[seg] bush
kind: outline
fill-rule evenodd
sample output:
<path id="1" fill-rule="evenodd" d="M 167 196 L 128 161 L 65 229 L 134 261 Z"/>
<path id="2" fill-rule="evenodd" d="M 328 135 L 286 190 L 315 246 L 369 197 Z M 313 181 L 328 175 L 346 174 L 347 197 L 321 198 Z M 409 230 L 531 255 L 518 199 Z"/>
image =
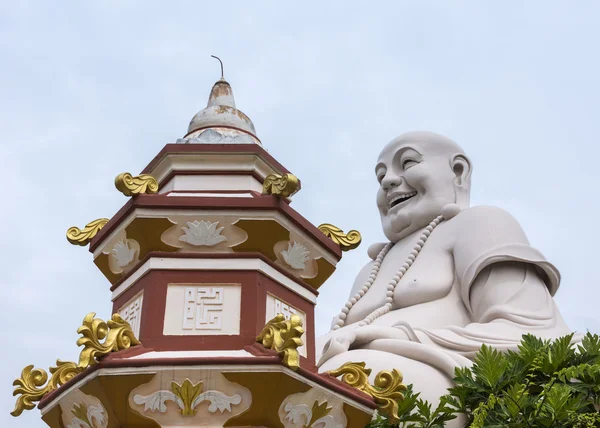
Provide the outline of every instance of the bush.
<path id="1" fill-rule="evenodd" d="M 543 340 L 531 335 L 524 335 L 517 352 L 510 351 L 503 353 L 484 344 L 476 356 L 472 368 L 458 368 L 455 372 L 455 386 L 449 389 L 449 393 L 441 397 L 440 404 L 434 409 L 409 386 L 404 399 L 399 404 L 399 424 L 391 424 L 384 416 L 378 416 L 367 427 L 372 428 L 407 427 L 440 427 L 460 414 L 466 415 L 467 420 L 466 427 L 600 427 L 600 336 L 588 333 L 576 347 L 571 345 L 573 334 L 552 341 Z"/>

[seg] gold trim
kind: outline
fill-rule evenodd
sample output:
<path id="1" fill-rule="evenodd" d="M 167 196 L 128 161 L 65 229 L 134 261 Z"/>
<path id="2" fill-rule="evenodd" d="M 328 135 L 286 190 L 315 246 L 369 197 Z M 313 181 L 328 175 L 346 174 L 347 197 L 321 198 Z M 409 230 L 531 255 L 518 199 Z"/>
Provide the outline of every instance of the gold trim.
<path id="1" fill-rule="evenodd" d="M 299 189 L 300 184 L 298 178 L 292 174 L 290 173 L 284 175 L 274 174 L 269 174 L 265 179 L 263 183 L 263 194 L 280 196 L 281 197 L 288 197 L 296 193 Z"/>
<path id="2" fill-rule="evenodd" d="M 138 194 L 148 194 L 157 193 L 159 188 L 157 180 L 151 175 L 147 174 L 143 174 L 136 176 L 132 176 L 132 174 L 125 172 L 116 176 L 115 181 L 115 187 L 126 196 L 132 196 Z"/>
<path id="3" fill-rule="evenodd" d="M 318 230 L 319 230 L 328 237 L 335 243 L 339 245 L 342 251 L 348 251 L 357 248 L 360 244 L 362 239 L 361 235 L 358 231 L 354 230 L 350 230 L 347 234 L 344 234 L 343 230 L 331 224 L 325 223 L 318 226 Z"/>
<path id="4" fill-rule="evenodd" d="M 74 226 L 68 229 L 66 235 L 67 240 L 73 245 L 86 246 L 107 223 L 110 220 L 106 218 L 99 218 L 85 225 L 84 229 L 79 229 L 78 227 Z"/>
<path id="5" fill-rule="evenodd" d="M 35 365 L 28 365 L 22 370 L 21 377 L 17 379 L 12 384 L 16 387 L 13 392 L 13 396 L 20 395 L 17 399 L 14 410 L 10 414 L 16 418 L 25 410 L 32 410 L 35 406 L 34 402 L 39 402 L 44 396 L 75 376 L 84 370 L 77 367 L 75 363 L 71 362 L 63 362 L 57 359 L 57 366 L 50 368 L 51 377 L 48 383 L 48 373 L 42 369 L 33 369 Z"/>
<path id="6" fill-rule="evenodd" d="M 129 323 L 122 318 L 119 314 L 113 314 L 112 319 L 107 322 L 95 317 L 95 313 L 91 312 L 84 318 L 82 326 L 78 328 L 77 332 L 83 336 L 76 341 L 78 346 L 84 346 L 84 349 L 80 353 L 78 366 L 84 368 L 95 365 L 99 358 L 109 354 L 109 353 L 127 349 L 131 346 L 141 344 L 135 336 Z"/>
<path id="7" fill-rule="evenodd" d="M 51 377 L 48 382 L 48 373 L 42 369 L 34 369 L 34 365 L 28 365 L 22 370 L 21 377 L 15 380 L 12 385 L 17 387 L 13 392 L 13 396 L 19 395 L 11 415 L 17 417 L 25 410 L 32 410 L 35 406 L 34 402 L 39 402 L 45 395 L 63 385 L 88 367 L 97 364 L 97 359 L 110 353 L 126 349 L 131 346 L 141 344 L 134 334 L 128 322 L 122 319 L 119 314 L 114 314 L 107 324 L 101 319 L 95 317 L 93 312 L 85 316 L 82 326 L 76 331 L 83 336 L 77 340 L 77 345 L 85 348 L 80 352 L 79 363 L 58 361 L 56 366 L 49 369 Z"/>
<path id="8" fill-rule="evenodd" d="M 332 376 L 337 377 L 342 376 L 341 380 L 347 384 L 367 394 L 372 397 L 377 405 L 380 412 L 388 416 L 391 423 L 395 423 L 399 422 L 398 413 L 398 401 L 403 400 L 404 396 L 403 391 L 407 391 L 407 387 L 402 383 L 403 377 L 401 373 L 396 369 L 380 371 L 375 377 L 374 381 L 374 385 L 370 385 L 368 378 L 372 370 L 366 367 L 366 362 L 348 362 L 337 369 L 327 372 Z"/>
<path id="9" fill-rule="evenodd" d="M 261 333 L 257 336 L 256 341 L 262 344 L 265 348 L 277 351 L 282 359 L 283 364 L 293 370 L 297 370 L 300 362 L 299 355 L 297 348 L 303 345 L 303 341 L 300 338 L 304 332 L 301 318 L 294 313 L 287 321 L 283 314 L 277 314 L 274 318 L 267 322 Z"/>

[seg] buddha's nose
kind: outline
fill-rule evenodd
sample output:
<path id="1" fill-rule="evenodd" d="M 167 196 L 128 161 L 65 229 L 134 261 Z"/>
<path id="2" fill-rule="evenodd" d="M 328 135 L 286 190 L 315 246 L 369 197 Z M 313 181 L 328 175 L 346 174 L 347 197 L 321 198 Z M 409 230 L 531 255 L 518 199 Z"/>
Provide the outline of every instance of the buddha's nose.
<path id="1" fill-rule="evenodd" d="M 400 186 L 402 182 L 402 178 L 398 176 L 390 175 L 386 175 L 383 179 L 381 184 L 383 189 L 386 191 L 388 191 L 393 188 Z"/>

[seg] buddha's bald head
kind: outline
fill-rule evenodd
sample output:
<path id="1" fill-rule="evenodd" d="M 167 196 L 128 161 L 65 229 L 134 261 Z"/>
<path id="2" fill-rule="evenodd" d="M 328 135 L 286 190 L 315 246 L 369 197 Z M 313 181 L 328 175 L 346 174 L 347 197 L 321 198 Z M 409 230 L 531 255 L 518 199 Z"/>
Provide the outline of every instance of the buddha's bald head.
<path id="1" fill-rule="evenodd" d="M 390 241 L 395 242 L 424 227 L 440 214 L 442 207 L 450 203 L 455 203 L 465 209 L 468 205 L 469 200 L 471 165 L 461 147 L 449 138 L 430 132 L 417 131 L 404 134 L 394 139 L 385 146 L 379 156 L 375 171 L 380 185 L 377 197 L 377 203 L 380 213 L 384 232 Z"/>

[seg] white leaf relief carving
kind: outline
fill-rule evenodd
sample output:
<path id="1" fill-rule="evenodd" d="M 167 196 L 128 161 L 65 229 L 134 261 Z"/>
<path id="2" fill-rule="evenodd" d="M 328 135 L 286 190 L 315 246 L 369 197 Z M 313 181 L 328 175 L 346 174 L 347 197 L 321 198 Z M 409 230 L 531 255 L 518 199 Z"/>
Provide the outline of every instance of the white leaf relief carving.
<path id="1" fill-rule="evenodd" d="M 157 410 L 161 413 L 167 412 L 166 401 L 172 401 L 176 403 L 180 408 L 184 409 L 184 403 L 175 394 L 170 391 L 165 390 L 161 390 L 147 396 L 136 395 L 132 398 L 134 402 L 139 405 L 144 405 L 144 412 L 149 410 L 153 412 Z"/>
<path id="2" fill-rule="evenodd" d="M 114 257 L 119 267 L 123 267 L 126 266 L 132 262 L 135 256 L 135 249 L 130 249 L 127 240 L 122 240 L 117 242 L 114 247 L 111 251 L 112 256 Z"/>
<path id="3" fill-rule="evenodd" d="M 310 422 L 313 416 L 312 410 L 305 404 L 300 404 L 294 405 L 289 402 L 285 405 L 284 410 L 286 413 L 285 420 L 289 420 L 293 424 L 302 424 L 303 427 L 307 426 Z M 326 415 L 314 421 L 310 426 L 312 428 L 344 428 L 344 424 L 338 424 L 334 417 L 330 415 Z M 305 421 L 301 420 L 305 417 Z"/>
<path id="4" fill-rule="evenodd" d="M 219 222 L 212 223 L 204 220 L 198 221 L 197 220 L 193 222 L 187 222 L 188 227 L 182 227 L 184 234 L 179 239 L 179 240 L 195 246 L 213 246 L 218 244 L 227 240 L 228 239 L 220 234 L 224 228 L 224 227 L 217 228 Z"/>
<path id="5" fill-rule="evenodd" d="M 195 409 L 201 402 L 206 401 L 210 402 L 208 409 L 209 412 L 214 413 L 218 410 L 222 413 L 225 411 L 232 412 L 231 406 L 241 404 L 242 398 L 238 393 L 232 396 L 228 396 L 220 391 L 210 390 L 199 395 L 192 404 L 192 409 Z M 167 410 L 166 401 L 173 401 L 183 410 L 185 406 L 182 400 L 173 393 L 166 390 L 161 390 L 147 396 L 137 395 L 133 396 L 133 401 L 139 405 L 144 405 L 144 411 L 158 411 L 164 414 Z"/>
<path id="6" fill-rule="evenodd" d="M 86 420 L 83 420 L 77 417 L 73 418 L 67 427 L 68 428 L 106 428 L 108 425 L 108 421 L 106 413 L 104 407 L 101 405 L 88 405 L 86 413 Z M 85 406 L 80 404 L 79 407 L 82 408 Z"/>
<path id="7" fill-rule="evenodd" d="M 102 427 L 106 427 L 108 422 L 104 408 L 100 405 L 90 405 L 87 412 L 88 420 L 92 423 L 92 427 L 96 427 L 100 428 Z"/>
<path id="8" fill-rule="evenodd" d="M 72 419 L 70 424 L 66 427 L 69 428 L 91 428 L 90 425 L 83 421 L 75 417 L 75 418 Z"/>
<path id="9" fill-rule="evenodd" d="M 308 424 L 312 416 L 312 412 L 310 408 L 306 404 L 302 404 L 294 405 L 289 402 L 285 405 L 284 409 L 286 413 L 285 419 L 290 421 L 294 424 L 302 423 L 301 417 L 305 417 L 305 424 Z"/>
<path id="10" fill-rule="evenodd" d="M 231 404 L 235 405 L 240 404 L 242 399 L 240 395 L 236 394 L 232 396 L 228 396 L 221 392 L 213 390 L 209 390 L 201 394 L 194 400 L 193 407 L 194 408 L 201 402 L 205 400 L 209 401 L 211 403 L 208 408 L 209 412 L 214 413 L 218 410 L 222 413 L 225 411 L 231 412 Z"/>
<path id="11" fill-rule="evenodd" d="M 305 269 L 305 263 L 308 261 L 310 253 L 305 246 L 304 246 L 294 241 L 289 243 L 288 244 L 288 249 L 281 252 L 281 254 L 288 265 L 295 269 Z"/>

